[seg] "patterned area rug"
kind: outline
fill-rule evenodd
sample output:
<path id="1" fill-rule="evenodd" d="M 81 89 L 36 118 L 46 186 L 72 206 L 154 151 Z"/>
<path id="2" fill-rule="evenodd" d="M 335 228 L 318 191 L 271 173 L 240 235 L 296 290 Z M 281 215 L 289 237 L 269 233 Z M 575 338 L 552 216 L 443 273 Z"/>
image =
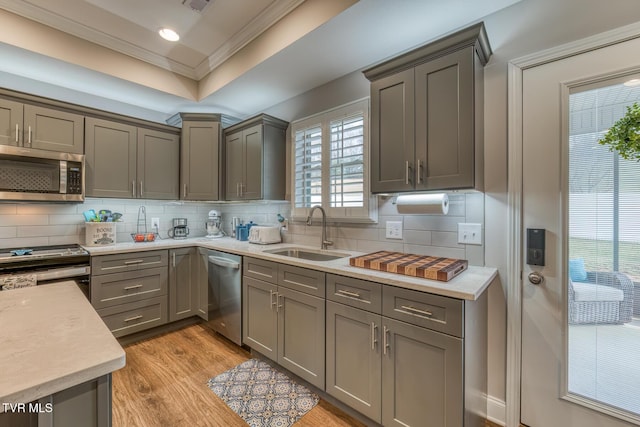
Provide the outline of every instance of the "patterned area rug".
<path id="1" fill-rule="evenodd" d="M 255 359 L 251 359 L 209 380 L 207 385 L 215 393 L 233 410 L 252 427 L 287 427 L 292 425 L 318 403 L 319 397 L 303 386 L 293 381 L 286 375 L 274 369 L 265 362 Z"/>

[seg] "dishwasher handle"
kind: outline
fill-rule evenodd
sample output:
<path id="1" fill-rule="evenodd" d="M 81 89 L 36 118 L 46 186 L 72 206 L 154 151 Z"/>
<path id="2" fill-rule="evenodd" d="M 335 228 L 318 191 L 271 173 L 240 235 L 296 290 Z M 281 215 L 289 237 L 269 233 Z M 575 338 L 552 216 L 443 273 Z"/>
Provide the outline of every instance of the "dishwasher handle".
<path id="1" fill-rule="evenodd" d="M 238 262 L 233 261 L 226 258 L 215 256 L 210 256 L 208 257 L 209 263 L 222 267 L 234 269 L 239 269 L 240 267 L 240 263 Z"/>

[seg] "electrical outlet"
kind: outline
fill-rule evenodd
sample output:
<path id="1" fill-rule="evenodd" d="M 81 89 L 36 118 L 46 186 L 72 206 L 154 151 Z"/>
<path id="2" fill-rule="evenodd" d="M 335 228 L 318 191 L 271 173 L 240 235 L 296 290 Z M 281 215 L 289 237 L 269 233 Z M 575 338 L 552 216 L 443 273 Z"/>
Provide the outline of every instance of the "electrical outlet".
<path id="1" fill-rule="evenodd" d="M 391 239 L 403 239 L 403 225 L 402 221 L 386 221 L 386 238 Z"/>
<path id="2" fill-rule="evenodd" d="M 482 225 L 478 223 L 458 223 L 458 243 L 462 244 L 477 245 L 482 245 Z"/>
<path id="3" fill-rule="evenodd" d="M 154 218 L 156 217 L 152 218 L 151 219 L 151 228 L 157 231 L 158 230 L 159 230 L 160 221 L 159 218 Z"/>

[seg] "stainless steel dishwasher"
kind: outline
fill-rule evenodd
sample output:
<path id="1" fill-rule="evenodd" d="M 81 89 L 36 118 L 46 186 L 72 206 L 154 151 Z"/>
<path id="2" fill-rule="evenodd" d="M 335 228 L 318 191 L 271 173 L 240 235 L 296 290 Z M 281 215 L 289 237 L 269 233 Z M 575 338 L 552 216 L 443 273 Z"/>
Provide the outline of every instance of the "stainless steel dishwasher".
<path id="1" fill-rule="evenodd" d="M 215 331 L 219 333 L 238 345 L 241 345 L 242 329 L 241 298 L 242 288 L 241 284 L 242 256 L 211 250 L 208 253 L 208 320 L 206 324 Z"/>

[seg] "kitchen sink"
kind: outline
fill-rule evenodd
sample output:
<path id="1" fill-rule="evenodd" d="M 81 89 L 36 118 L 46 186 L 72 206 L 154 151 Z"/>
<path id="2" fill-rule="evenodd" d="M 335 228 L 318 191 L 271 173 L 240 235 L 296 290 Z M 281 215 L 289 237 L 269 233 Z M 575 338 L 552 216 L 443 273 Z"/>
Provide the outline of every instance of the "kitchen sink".
<path id="1" fill-rule="evenodd" d="M 308 260 L 313 261 L 329 261 L 346 257 L 351 256 L 347 253 L 324 251 L 326 250 L 316 250 L 305 248 L 290 247 L 284 248 L 263 251 L 266 253 Z"/>

